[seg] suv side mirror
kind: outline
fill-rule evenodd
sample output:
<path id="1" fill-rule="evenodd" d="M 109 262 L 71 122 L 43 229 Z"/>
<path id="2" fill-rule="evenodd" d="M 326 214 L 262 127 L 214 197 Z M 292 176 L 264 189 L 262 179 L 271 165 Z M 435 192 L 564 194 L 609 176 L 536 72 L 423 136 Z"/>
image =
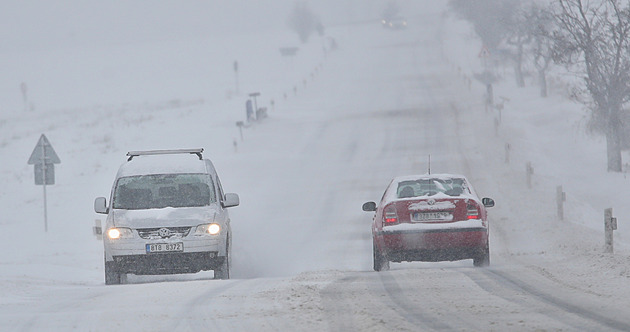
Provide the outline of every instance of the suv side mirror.
<path id="1" fill-rule="evenodd" d="M 109 213 L 108 212 L 108 209 L 106 203 L 106 198 L 104 197 L 99 197 L 95 199 L 94 204 L 94 209 L 96 213 L 105 214 Z"/>
<path id="2" fill-rule="evenodd" d="M 482 204 L 486 207 L 493 207 L 495 204 L 494 200 L 486 197 L 487 198 L 482 198 Z"/>
<path id="3" fill-rule="evenodd" d="M 367 212 L 376 211 L 376 203 L 374 202 L 367 202 L 362 205 L 362 210 Z"/>
<path id="4" fill-rule="evenodd" d="M 223 207 L 226 208 L 238 206 L 240 204 L 240 200 L 238 195 L 234 193 L 226 193 L 225 196 L 225 198 L 222 203 Z"/>

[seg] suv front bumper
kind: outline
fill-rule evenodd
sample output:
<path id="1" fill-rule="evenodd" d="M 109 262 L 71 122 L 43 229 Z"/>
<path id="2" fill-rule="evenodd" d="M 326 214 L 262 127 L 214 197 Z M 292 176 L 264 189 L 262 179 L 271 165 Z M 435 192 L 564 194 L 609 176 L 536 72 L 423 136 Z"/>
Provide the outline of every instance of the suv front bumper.
<path id="1" fill-rule="evenodd" d="M 105 238 L 105 252 L 106 262 L 114 261 L 114 271 L 120 273 L 130 273 L 141 275 L 175 274 L 180 273 L 194 273 L 204 270 L 213 270 L 220 266 L 226 255 L 226 239 L 222 236 L 167 239 L 156 239 L 148 240 L 135 238 L 110 240 Z M 164 252 L 148 253 L 147 244 L 171 244 L 182 242 L 184 251 L 172 252 Z"/>
<path id="2" fill-rule="evenodd" d="M 184 253 L 162 253 L 135 255 L 117 256 L 113 257 L 115 265 L 114 268 L 118 273 L 130 273 L 138 275 L 155 275 L 164 274 L 195 273 L 201 271 L 213 270 L 222 264 L 225 257 L 218 256 L 216 252 L 206 252 Z"/>

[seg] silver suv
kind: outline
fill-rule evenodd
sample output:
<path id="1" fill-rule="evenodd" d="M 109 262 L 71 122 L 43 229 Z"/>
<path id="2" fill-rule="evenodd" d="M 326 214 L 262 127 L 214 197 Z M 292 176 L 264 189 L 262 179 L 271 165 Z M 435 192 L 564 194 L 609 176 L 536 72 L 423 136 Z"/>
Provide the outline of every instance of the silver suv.
<path id="1" fill-rule="evenodd" d="M 128 273 L 139 275 L 194 273 L 204 270 L 214 270 L 215 279 L 229 279 L 231 243 L 230 219 L 226 208 L 240 205 L 238 194 L 224 193 L 219 178 L 211 161 L 202 157 L 203 149 L 135 151 L 127 153 L 128 159 L 119 169 L 111 191 L 109 207 L 104 196 L 95 199 L 94 208 L 97 213 L 108 214 L 103 234 L 105 261 L 105 284 L 123 284 Z"/>

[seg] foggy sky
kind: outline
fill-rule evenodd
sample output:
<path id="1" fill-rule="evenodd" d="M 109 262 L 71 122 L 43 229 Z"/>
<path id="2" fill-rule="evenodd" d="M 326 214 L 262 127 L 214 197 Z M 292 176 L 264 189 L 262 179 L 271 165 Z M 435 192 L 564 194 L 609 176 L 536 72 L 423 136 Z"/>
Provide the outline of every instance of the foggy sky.
<path id="1" fill-rule="evenodd" d="M 240 33 L 253 30 L 287 28 L 286 20 L 296 0 L 239 0 L 221 1 L 185 0 L 181 1 L 115 0 L 101 1 L 61 0 L 51 1 L 37 0 L 35 1 L 3 2 L 0 6 L 0 52 L 27 51 L 93 44 L 125 43 L 186 38 L 201 38 L 219 34 Z M 361 1 L 355 0 L 338 1 L 332 0 L 304 1 L 325 25 L 341 24 L 345 22 L 378 17 L 379 13 L 385 5 L 386 1 L 372 0 Z"/>

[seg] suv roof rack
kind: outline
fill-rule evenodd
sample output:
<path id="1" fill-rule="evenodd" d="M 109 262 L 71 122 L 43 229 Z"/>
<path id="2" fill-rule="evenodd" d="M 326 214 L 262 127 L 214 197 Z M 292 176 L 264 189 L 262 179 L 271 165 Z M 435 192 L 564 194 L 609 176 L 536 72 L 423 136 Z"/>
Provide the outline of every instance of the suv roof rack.
<path id="1" fill-rule="evenodd" d="M 158 150 L 136 151 L 129 151 L 127 154 L 128 158 L 127 161 L 132 161 L 133 157 L 145 155 L 152 155 L 175 154 L 196 154 L 200 160 L 203 160 L 202 153 L 205 150 L 202 148 L 195 149 L 185 149 L 163 150 Z"/>

